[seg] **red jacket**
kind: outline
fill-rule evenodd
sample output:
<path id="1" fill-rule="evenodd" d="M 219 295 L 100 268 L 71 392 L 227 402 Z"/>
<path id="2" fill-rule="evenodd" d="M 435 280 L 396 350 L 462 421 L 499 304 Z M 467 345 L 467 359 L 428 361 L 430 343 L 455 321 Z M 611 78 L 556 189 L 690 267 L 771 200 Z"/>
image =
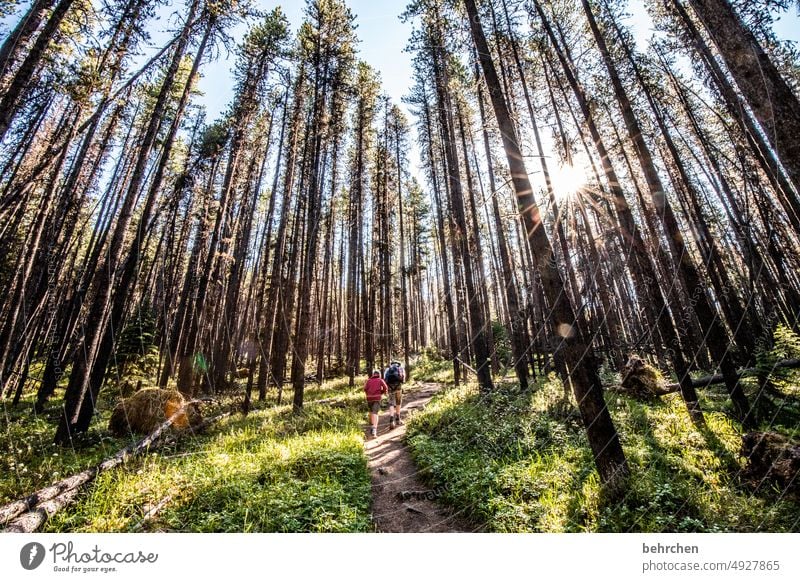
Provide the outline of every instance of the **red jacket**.
<path id="1" fill-rule="evenodd" d="M 382 378 L 378 377 L 372 377 L 367 380 L 364 388 L 366 395 L 367 402 L 381 401 L 382 395 L 388 392 L 388 386 Z"/>

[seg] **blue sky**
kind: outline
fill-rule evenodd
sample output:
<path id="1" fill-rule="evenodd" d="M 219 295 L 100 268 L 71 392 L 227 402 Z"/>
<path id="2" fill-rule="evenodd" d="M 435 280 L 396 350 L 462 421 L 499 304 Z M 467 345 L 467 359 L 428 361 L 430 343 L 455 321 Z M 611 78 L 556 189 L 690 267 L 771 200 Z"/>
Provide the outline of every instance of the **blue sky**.
<path id="1" fill-rule="evenodd" d="M 356 16 L 357 34 L 360 41 L 360 58 L 366 61 L 381 73 L 384 90 L 398 105 L 412 84 L 411 54 L 404 52 L 412 29 L 412 23 L 402 23 L 398 16 L 404 11 L 409 0 L 349 0 L 348 4 Z M 209 117 L 213 118 L 225 108 L 231 97 L 230 69 L 231 63 L 226 62 L 223 54 L 221 59 L 204 67 L 204 76 L 199 89 L 205 93 L 203 100 L 209 110 Z M 266 10 L 281 5 L 295 32 L 301 23 L 306 0 L 259 0 L 258 5 Z M 634 25 L 638 39 L 643 40 L 650 36 L 650 21 L 642 2 L 630 0 L 628 9 L 632 16 L 630 23 Z M 776 32 L 782 38 L 800 42 L 800 18 L 795 10 L 791 10 L 776 24 Z M 244 27 L 240 27 L 239 34 L 244 31 Z"/>
<path id="2" fill-rule="evenodd" d="M 359 58 L 367 62 L 380 72 L 384 90 L 398 105 L 410 86 L 412 75 L 410 54 L 403 52 L 411 33 L 412 23 L 401 23 L 399 17 L 407 4 L 407 0 L 349 0 L 348 4 L 356 17 L 357 35 L 360 40 Z M 198 88 L 205 93 L 203 101 L 208 108 L 210 118 L 214 118 L 226 107 L 232 96 L 232 85 L 230 81 L 230 69 L 233 61 L 226 62 L 224 53 L 217 62 L 208 64 L 203 69 L 203 78 Z M 268 11 L 279 4 L 289 19 L 293 31 L 297 31 L 302 21 L 306 0 L 260 0 L 258 6 Z M 241 27 L 235 31 L 239 34 L 243 33 L 245 28 Z"/>
<path id="3" fill-rule="evenodd" d="M 356 17 L 357 35 L 360 40 L 359 57 L 367 62 L 380 72 L 384 92 L 411 117 L 407 107 L 401 101 L 412 85 L 411 53 L 404 52 L 412 31 L 413 23 L 400 21 L 399 16 L 405 9 L 409 0 L 348 0 L 348 4 Z M 207 64 L 203 69 L 204 76 L 198 87 L 205 94 L 201 99 L 208 109 L 208 119 L 215 119 L 226 108 L 232 97 L 232 86 L 230 70 L 232 62 L 225 59 L 223 54 L 216 62 Z M 628 24 L 634 26 L 634 32 L 641 49 L 645 49 L 646 41 L 651 35 L 652 23 L 641 1 L 630 0 L 628 10 L 632 16 Z M 266 11 L 280 4 L 286 14 L 294 32 L 299 28 L 306 4 L 305 0 L 259 0 L 258 5 Z M 800 19 L 796 11 L 790 11 L 776 24 L 776 32 L 782 38 L 800 41 Z M 408 153 L 411 174 L 424 183 L 420 166 L 420 158 L 416 142 L 412 139 Z M 568 172 L 563 181 L 567 191 L 574 191 L 574 187 L 567 185 L 570 181 L 586 179 L 582 171 L 578 171 L 579 176 L 571 176 Z M 533 181 L 542 187 L 537 164 L 530 168 Z M 544 132 L 545 147 L 549 150 L 550 132 Z M 554 180 L 558 177 L 560 168 L 553 166 Z M 242 26 L 235 31 L 241 35 L 246 28 Z"/>
<path id="4" fill-rule="evenodd" d="M 400 22 L 399 17 L 409 0 L 347 0 L 356 17 L 357 33 L 360 40 L 360 57 L 381 72 L 384 90 L 398 105 L 411 85 L 411 55 L 404 52 L 413 24 Z M 233 61 L 223 50 L 217 61 L 204 65 L 200 90 L 205 93 L 201 101 L 208 107 L 209 118 L 215 118 L 225 109 L 231 98 L 233 86 L 230 72 Z M 293 30 L 297 30 L 302 20 L 306 0 L 256 0 L 256 4 L 266 11 L 280 4 L 289 19 Z M 800 42 L 800 19 L 796 9 L 791 9 L 776 23 L 776 31 L 779 37 Z M 172 0 L 171 5 L 162 10 L 162 20 L 152 30 L 153 45 L 158 46 L 166 37 L 164 29 L 177 26 L 176 18 L 169 16 L 183 7 L 183 0 Z M 630 23 L 634 25 L 638 39 L 642 40 L 650 36 L 648 17 L 641 1 L 630 0 L 628 10 L 634 15 Z M 22 0 L 16 14 L 0 23 L 0 36 L 5 37 L 10 25 L 14 24 L 23 10 L 28 8 L 31 2 Z M 234 37 L 242 35 L 246 28 L 242 25 L 231 31 Z"/>

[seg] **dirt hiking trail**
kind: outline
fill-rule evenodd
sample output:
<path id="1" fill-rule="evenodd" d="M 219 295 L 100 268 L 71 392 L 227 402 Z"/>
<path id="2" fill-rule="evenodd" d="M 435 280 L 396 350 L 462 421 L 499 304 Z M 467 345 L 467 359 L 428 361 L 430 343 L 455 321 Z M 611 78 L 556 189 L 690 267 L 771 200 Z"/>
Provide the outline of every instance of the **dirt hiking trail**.
<path id="1" fill-rule="evenodd" d="M 365 447 L 372 476 L 373 511 L 373 521 L 378 532 L 416 533 L 421 532 L 469 532 L 480 531 L 480 527 L 438 503 L 441 491 L 433 490 L 424 484 L 419 476 L 419 469 L 413 460 L 405 443 L 406 424 L 389 430 L 389 412 L 381 410 L 377 438 L 366 440 Z M 413 411 L 421 410 L 442 386 L 434 383 L 421 383 L 404 390 L 402 412 L 404 422 Z"/>

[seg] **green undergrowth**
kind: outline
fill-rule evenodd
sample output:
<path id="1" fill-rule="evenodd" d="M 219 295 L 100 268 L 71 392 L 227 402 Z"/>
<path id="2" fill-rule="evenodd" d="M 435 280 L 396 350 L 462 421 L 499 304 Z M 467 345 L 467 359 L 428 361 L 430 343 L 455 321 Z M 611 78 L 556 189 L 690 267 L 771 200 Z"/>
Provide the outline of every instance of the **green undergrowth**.
<path id="1" fill-rule="evenodd" d="M 453 365 L 452 361 L 443 359 L 433 352 L 425 352 L 417 361 L 413 371 L 413 376 L 414 380 L 425 382 L 434 382 L 444 384 L 449 384 L 453 382 Z"/>
<path id="2" fill-rule="evenodd" d="M 43 528 L 50 532 L 118 532 L 141 531 L 223 532 L 275 531 L 279 532 L 370 531 L 370 479 L 363 447 L 363 397 L 359 388 L 348 389 L 346 378 L 307 387 L 305 411 L 299 415 L 292 414 L 291 405 L 256 408 L 246 418 L 238 413 L 213 425 L 205 434 L 186 435 L 175 442 L 129 461 L 125 466 L 100 475 L 73 506 L 55 515 Z M 70 450 L 50 444 L 54 427 L 45 417 L 7 420 L 2 440 L 15 444 L 14 454 L 2 456 L 3 467 L 25 478 L 16 482 L 3 470 L 1 485 L 4 502 L 99 462 L 138 437 L 114 440 L 104 428 L 108 418 L 103 411 L 94 423 L 89 444 Z M 154 508 L 158 508 L 151 517 L 144 518 Z"/>
<path id="3" fill-rule="evenodd" d="M 34 392 L 25 395 L 16 408 L 6 401 L 2 401 L 2 415 L 0 419 L 0 504 L 13 500 L 94 465 L 142 437 L 131 435 L 127 438 L 114 438 L 107 429 L 112 403 L 101 399 L 96 416 L 93 418 L 89 433 L 77 436 L 72 446 L 64 447 L 54 444 L 53 440 L 59 418 L 61 402 L 54 399 L 43 413 L 38 414 L 33 411 Z"/>
<path id="4" fill-rule="evenodd" d="M 800 501 L 765 483 L 752 483 L 741 474 L 746 462 L 740 455 L 741 428 L 725 411 L 728 403 L 723 391 L 704 389 L 701 403 L 706 413 L 706 427 L 700 431 L 690 421 L 679 395 L 673 394 L 648 404 L 609 391 L 606 396 L 632 472 L 623 496 L 612 501 L 603 493 L 581 422 L 574 407 L 564 404 L 562 383 L 552 378 L 531 392 L 521 393 L 515 384 L 503 383 L 490 396 L 480 396 L 474 385 L 449 389 L 435 397 L 428 406 L 409 421 L 408 443 L 425 479 L 443 493 L 443 501 L 465 512 L 491 532 L 715 532 L 798 531 L 800 527 Z M 774 428 L 788 432 L 777 415 Z"/>
<path id="5" fill-rule="evenodd" d="M 413 380 L 417 381 L 437 383 L 446 386 L 453 385 L 454 379 L 453 361 L 445 359 L 439 353 L 428 347 L 416 360 L 413 369 Z M 493 369 L 492 374 L 495 381 L 503 382 L 516 377 L 513 367 L 501 362 L 497 369 Z M 474 373 L 462 367 L 462 373 L 467 380 L 474 379 Z"/>

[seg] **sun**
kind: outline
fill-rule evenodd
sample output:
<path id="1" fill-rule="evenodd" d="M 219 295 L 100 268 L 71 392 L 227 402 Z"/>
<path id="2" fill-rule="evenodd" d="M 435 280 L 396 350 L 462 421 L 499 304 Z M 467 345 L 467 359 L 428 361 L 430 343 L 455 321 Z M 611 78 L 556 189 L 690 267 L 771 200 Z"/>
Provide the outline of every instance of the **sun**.
<path id="1" fill-rule="evenodd" d="M 587 185 L 588 181 L 588 177 L 583 169 L 569 164 L 560 164 L 551 174 L 551 179 L 556 197 L 561 199 L 571 197 Z"/>

